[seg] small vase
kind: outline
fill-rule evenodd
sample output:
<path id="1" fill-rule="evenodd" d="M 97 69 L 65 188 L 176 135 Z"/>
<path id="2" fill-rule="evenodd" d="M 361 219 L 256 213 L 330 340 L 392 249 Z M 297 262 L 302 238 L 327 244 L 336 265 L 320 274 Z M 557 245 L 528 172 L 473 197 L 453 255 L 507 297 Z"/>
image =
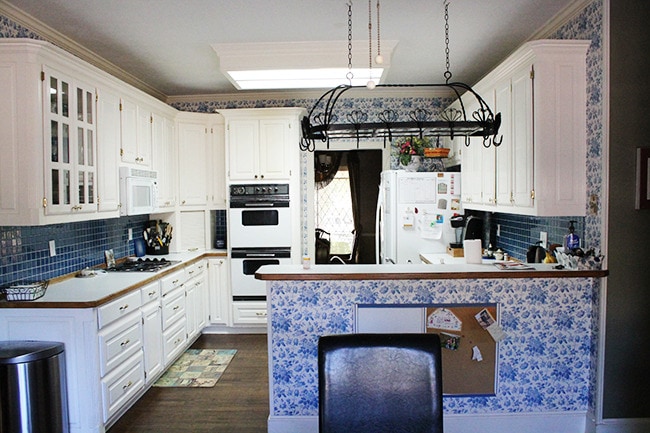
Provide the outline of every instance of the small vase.
<path id="1" fill-rule="evenodd" d="M 410 160 L 408 164 L 406 165 L 400 164 L 404 169 L 405 170 L 409 172 L 417 172 L 420 168 L 422 164 L 422 160 L 420 155 L 412 155 Z"/>

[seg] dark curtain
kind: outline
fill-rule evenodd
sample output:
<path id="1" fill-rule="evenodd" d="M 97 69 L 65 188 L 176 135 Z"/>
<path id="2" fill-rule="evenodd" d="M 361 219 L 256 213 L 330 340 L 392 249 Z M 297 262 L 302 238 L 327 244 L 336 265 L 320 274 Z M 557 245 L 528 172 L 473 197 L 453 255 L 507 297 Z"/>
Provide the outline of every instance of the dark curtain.
<path id="1" fill-rule="evenodd" d="M 362 232 L 360 203 L 361 185 L 361 176 L 359 151 L 349 151 L 347 157 L 347 163 L 349 175 L 351 197 L 354 226 L 354 241 L 351 258 L 352 263 L 358 263 L 358 253 L 359 237 Z"/>

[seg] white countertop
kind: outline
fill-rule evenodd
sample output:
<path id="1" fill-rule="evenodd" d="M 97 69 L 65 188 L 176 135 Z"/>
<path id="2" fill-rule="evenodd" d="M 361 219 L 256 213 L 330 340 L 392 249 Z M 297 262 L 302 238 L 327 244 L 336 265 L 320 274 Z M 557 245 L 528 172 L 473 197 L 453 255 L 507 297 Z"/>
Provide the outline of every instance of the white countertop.
<path id="1" fill-rule="evenodd" d="M 225 253 L 225 251 L 215 250 L 204 251 L 198 250 L 193 252 L 173 253 L 162 256 L 146 256 L 142 258 L 163 258 L 167 260 L 180 262 L 156 272 L 114 272 L 98 271 L 94 276 L 81 278 L 75 277 L 65 279 L 52 283 L 48 287 L 44 296 L 32 301 L 14 301 L 0 302 L 1 306 L 7 308 L 16 307 L 25 308 L 29 307 L 38 308 L 60 304 L 59 308 L 65 308 L 67 304 L 71 308 L 92 307 L 107 301 L 130 290 L 137 288 L 164 275 L 183 268 L 190 262 L 208 253 Z"/>

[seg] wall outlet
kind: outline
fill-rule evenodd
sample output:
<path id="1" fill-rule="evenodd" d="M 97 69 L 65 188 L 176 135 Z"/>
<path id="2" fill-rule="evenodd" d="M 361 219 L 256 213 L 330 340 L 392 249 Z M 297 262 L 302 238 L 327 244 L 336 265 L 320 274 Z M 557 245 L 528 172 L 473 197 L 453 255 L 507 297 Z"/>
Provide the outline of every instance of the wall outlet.
<path id="1" fill-rule="evenodd" d="M 50 240 L 49 243 L 49 249 L 50 257 L 56 256 L 56 247 L 55 240 Z"/>
<path id="2" fill-rule="evenodd" d="M 548 239 L 547 232 L 542 231 L 541 230 L 540 235 L 541 246 L 546 249 L 547 247 Z"/>
<path id="3" fill-rule="evenodd" d="M 133 232 L 132 228 L 128 228 L 128 241 L 133 240 Z"/>

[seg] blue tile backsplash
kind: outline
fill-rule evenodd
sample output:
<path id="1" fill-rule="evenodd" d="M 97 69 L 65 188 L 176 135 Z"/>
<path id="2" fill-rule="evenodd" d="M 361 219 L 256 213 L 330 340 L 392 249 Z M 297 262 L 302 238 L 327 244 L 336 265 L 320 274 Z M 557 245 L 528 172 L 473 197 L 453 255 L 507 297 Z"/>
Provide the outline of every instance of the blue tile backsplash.
<path id="1" fill-rule="evenodd" d="M 133 241 L 128 241 L 128 229 L 132 228 L 134 237 L 144 229 L 148 215 L 128 217 L 42 226 L 8 226 L 0 227 L 0 286 L 16 282 L 36 281 L 48 279 L 78 271 L 83 268 L 95 266 L 105 262 L 104 251 L 112 248 L 117 259 L 134 253 Z M 49 240 L 54 240 L 56 245 L 56 256 L 50 257 Z"/>

